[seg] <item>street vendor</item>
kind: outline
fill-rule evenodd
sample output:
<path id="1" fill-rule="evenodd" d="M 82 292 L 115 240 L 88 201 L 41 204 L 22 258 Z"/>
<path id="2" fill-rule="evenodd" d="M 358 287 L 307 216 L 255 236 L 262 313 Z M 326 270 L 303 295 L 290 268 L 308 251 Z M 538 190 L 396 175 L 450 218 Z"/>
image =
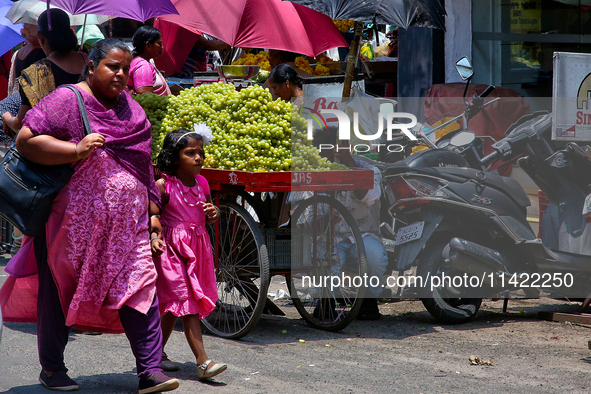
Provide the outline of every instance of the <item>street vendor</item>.
<path id="1" fill-rule="evenodd" d="M 132 37 L 132 42 L 134 47 L 133 54 L 133 58 L 131 62 L 127 87 L 130 93 L 143 94 L 153 93 L 162 96 L 172 94 L 163 75 L 150 63 L 150 59 L 158 58 L 162 53 L 163 49 L 161 32 L 157 29 L 147 25 L 139 27 Z"/>
<path id="2" fill-rule="evenodd" d="M 284 101 L 289 102 L 293 99 L 293 103 L 299 106 L 303 105 L 303 98 L 302 79 L 294 68 L 287 64 L 283 63 L 274 68 L 269 75 L 266 84 L 267 84 L 274 99 L 280 98 Z"/>
<path id="3" fill-rule="evenodd" d="M 183 65 L 181 71 L 174 76 L 181 78 L 193 78 L 193 72 L 204 72 L 208 70 L 209 52 L 213 52 L 228 49 L 229 45 L 222 41 L 206 36 L 205 34 L 198 37 L 197 43 L 195 43 Z"/>
<path id="4" fill-rule="evenodd" d="M 349 146 L 349 141 L 339 141 L 339 149 L 323 151 L 323 156 L 330 160 L 338 158 L 340 162 L 350 168 L 363 168 L 373 170 L 374 174 L 373 188 L 368 190 L 339 191 L 336 197 L 348 210 L 354 218 L 361 233 L 366 252 L 367 268 L 368 277 L 379 277 L 379 283 L 374 286 L 368 286 L 365 290 L 365 297 L 356 319 L 363 320 L 377 320 L 381 318 L 377 302 L 383 290 L 382 284 L 388 263 L 387 253 L 379 231 L 380 217 L 380 203 L 382 174 L 378 168 L 350 153 L 349 149 L 343 149 Z M 343 242 L 339 242 L 339 252 L 343 261 L 345 261 L 345 266 L 358 260 L 357 252 L 350 240 L 348 236 L 343 236 Z M 337 138 L 337 130 L 329 126 L 328 131 L 315 133 L 314 140 L 315 147 L 325 143 L 334 144 Z M 316 309 L 314 314 L 320 314 L 325 312 Z M 322 303 L 315 308 L 322 308 Z"/>

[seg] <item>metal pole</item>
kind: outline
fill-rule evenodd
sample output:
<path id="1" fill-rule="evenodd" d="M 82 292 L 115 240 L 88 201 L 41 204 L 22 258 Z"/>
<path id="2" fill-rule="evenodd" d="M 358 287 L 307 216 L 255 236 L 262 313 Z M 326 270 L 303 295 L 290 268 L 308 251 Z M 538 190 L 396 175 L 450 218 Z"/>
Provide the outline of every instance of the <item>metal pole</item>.
<path id="1" fill-rule="evenodd" d="M 83 50 L 84 45 L 84 41 L 85 29 L 87 21 L 87 14 L 85 14 L 84 22 L 83 26 L 81 39 L 80 50 Z"/>
<path id="2" fill-rule="evenodd" d="M 352 83 L 354 75 L 355 66 L 357 62 L 360 48 L 360 42 L 363 31 L 364 23 L 356 21 L 354 28 L 355 35 L 353 40 L 350 45 L 349 53 L 343 90 L 342 97 L 350 97 Z"/>

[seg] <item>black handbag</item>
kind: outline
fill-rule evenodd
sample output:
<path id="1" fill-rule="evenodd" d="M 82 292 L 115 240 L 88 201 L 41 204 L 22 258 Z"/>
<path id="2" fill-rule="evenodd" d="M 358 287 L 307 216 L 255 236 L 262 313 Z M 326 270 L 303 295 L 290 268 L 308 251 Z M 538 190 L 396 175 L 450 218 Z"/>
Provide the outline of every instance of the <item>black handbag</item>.
<path id="1" fill-rule="evenodd" d="M 28 236 L 35 236 L 42 233 L 51 212 L 53 202 L 59 192 L 69 181 L 74 172 L 69 164 L 57 165 L 43 165 L 31 162 L 18 152 L 14 144 L 9 149 L 0 164 L 0 215 Z M 87 114 L 80 92 L 73 86 L 63 86 L 75 92 L 80 110 L 86 136 L 91 132 Z"/>

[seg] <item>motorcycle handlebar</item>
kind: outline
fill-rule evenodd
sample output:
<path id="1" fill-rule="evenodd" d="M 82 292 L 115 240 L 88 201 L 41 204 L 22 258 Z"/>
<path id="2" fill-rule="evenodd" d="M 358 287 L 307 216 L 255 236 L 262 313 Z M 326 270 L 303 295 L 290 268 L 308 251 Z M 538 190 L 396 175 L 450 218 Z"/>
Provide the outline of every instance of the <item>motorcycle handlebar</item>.
<path id="1" fill-rule="evenodd" d="M 437 147 L 429 140 L 427 136 L 420 132 L 416 133 L 417 140 L 410 140 L 407 136 L 403 135 L 394 137 L 390 140 L 388 142 L 392 144 L 403 144 L 407 146 L 407 147 L 411 147 L 416 146 L 422 143 L 426 144 L 433 149 Z"/>
<path id="2" fill-rule="evenodd" d="M 490 85 L 479 95 L 477 96 L 483 98 L 489 95 L 495 88 L 495 86 L 494 85 Z"/>
<path id="3" fill-rule="evenodd" d="M 492 153 L 488 155 L 481 159 L 481 163 L 485 165 L 489 164 L 491 162 L 497 158 L 500 154 L 498 151 L 493 151 Z"/>
<path id="4" fill-rule="evenodd" d="M 402 135 L 401 136 L 393 137 L 389 142 L 394 144 L 398 144 L 407 142 L 408 138 L 406 136 Z"/>

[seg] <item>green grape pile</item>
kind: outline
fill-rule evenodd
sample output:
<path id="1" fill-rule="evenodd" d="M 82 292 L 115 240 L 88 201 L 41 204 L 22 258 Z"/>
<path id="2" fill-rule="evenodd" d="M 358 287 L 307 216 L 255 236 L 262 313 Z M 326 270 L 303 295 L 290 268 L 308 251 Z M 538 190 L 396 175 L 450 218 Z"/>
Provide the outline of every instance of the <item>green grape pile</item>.
<path id="1" fill-rule="evenodd" d="M 164 138 L 166 134 L 162 129 L 162 121 L 166 115 L 167 111 L 167 106 L 170 96 L 160 96 L 152 93 L 150 94 L 141 94 L 132 96 L 142 106 L 151 124 L 152 140 L 151 146 L 152 158 L 154 160 L 156 159 L 161 149 Z"/>
<path id="2" fill-rule="evenodd" d="M 280 99 L 273 101 L 270 92 L 257 85 L 252 86 L 236 91 L 234 84 L 214 83 L 183 90 L 178 96 L 169 96 L 168 102 L 158 102 L 150 97 L 138 101 L 146 110 L 154 127 L 153 117 L 158 129 L 153 131 L 153 157 L 157 155 L 167 132 L 180 128 L 192 130 L 195 124 L 205 123 L 213 132 L 213 141 L 205 149 L 206 157 L 204 167 L 259 172 L 301 170 L 328 170 L 335 169 L 334 164 L 320 157 L 318 151 L 306 137 L 306 120 L 296 113 L 292 113 L 292 104 L 285 102 Z"/>
<path id="3" fill-rule="evenodd" d="M 333 165 L 337 165 L 336 163 L 332 163 L 325 158 L 321 158 L 316 147 L 313 146 L 311 142 L 307 137 L 307 121 L 294 110 L 291 117 L 292 121 L 292 131 L 291 135 L 292 153 L 292 169 L 296 171 L 302 171 L 317 170 L 321 171 L 334 170 Z"/>
<path id="4" fill-rule="evenodd" d="M 168 113 L 162 124 L 167 132 L 181 127 L 192 130 L 194 124 L 205 123 L 212 129 L 214 137 L 212 143 L 205 147 L 206 159 L 204 163 L 206 167 L 260 172 L 289 170 L 291 166 L 290 135 L 290 104 L 279 101 L 273 101 L 269 92 L 259 86 L 253 86 L 236 91 L 232 84 L 214 83 L 185 90 L 169 103 Z"/>

